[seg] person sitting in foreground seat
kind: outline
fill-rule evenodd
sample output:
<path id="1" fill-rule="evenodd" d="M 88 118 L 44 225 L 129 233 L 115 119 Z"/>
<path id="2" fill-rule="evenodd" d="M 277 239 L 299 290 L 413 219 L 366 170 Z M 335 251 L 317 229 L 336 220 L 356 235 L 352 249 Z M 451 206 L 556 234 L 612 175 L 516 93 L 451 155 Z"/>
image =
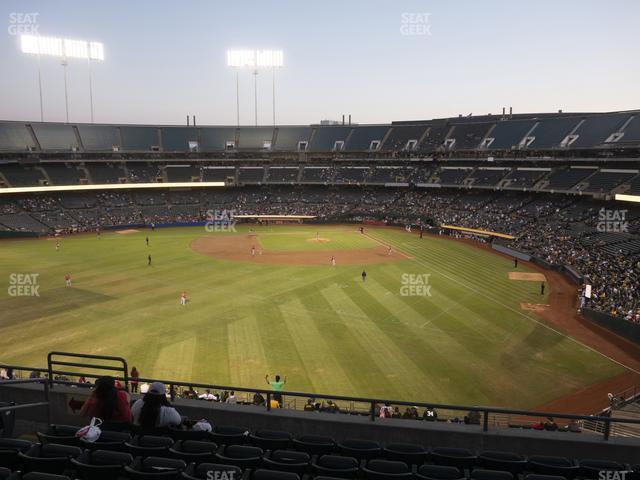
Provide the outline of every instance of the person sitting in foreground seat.
<path id="1" fill-rule="evenodd" d="M 80 413 L 83 416 L 101 418 L 104 422 L 123 423 L 130 423 L 132 420 L 132 414 L 129 404 L 130 400 L 129 395 L 126 391 L 117 389 L 115 385 L 115 378 L 106 376 L 97 379 L 95 383 L 95 387 L 90 396 L 83 404 Z"/>
<path id="2" fill-rule="evenodd" d="M 182 418 L 175 408 L 172 407 L 166 397 L 166 390 L 164 384 L 160 382 L 153 382 L 148 391 L 143 398 L 136 401 L 132 408 L 133 420 L 135 424 L 145 428 L 162 428 L 170 426 L 179 426 L 182 422 Z"/>

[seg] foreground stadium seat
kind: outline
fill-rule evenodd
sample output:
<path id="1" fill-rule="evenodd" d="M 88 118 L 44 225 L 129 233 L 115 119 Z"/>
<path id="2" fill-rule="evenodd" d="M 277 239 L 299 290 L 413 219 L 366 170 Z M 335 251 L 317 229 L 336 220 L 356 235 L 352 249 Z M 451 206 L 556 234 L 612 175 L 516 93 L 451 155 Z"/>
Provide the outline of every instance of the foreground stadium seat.
<path id="1" fill-rule="evenodd" d="M 471 470 L 475 466 L 477 458 L 470 450 L 462 448 L 434 448 L 431 453 L 431 458 L 435 464 L 440 465 L 457 467 L 462 470 L 467 469 Z"/>
<path id="2" fill-rule="evenodd" d="M 293 440 L 294 449 L 313 455 L 331 454 L 336 448 L 336 443 L 333 438 L 324 436 L 314 435 L 302 435 Z"/>
<path id="3" fill-rule="evenodd" d="M 9 468 L 1 467 L 0 468 L 0 480 L 6 480 L 12 473 L 12 472 Z"/>
<path id="4" fill-rule="evenodd" d="M 523 456 L 515 453 L 496 451 L 483 451 L 478 457 L 477 464 L 485 469 L 492 470 L 498 470 L 511 472 L 512 474 L 517 475 L 523 472 L 527 464 L 527 459 Z"/>
<path id="5" fill-rule="evenodd" d="M 422 480 L 453 480 L 464 479 L 465 476 L 458 467 L 451 466 L 429 465 L 423 465 L 419 467 L 415 477 Z"/>
<path id="6" fill-rule="evenodd" d="M 183 460 L 157 457 L 146 457 L 148 458 L 137 457 L 131 466 L 125 466 L 126 476 L 132 480 L 145 480 L 149 479 L 164 480 L 171 480 L 180 478 L 181 474 L 186 468 L 186 464 Z"/>
<path id="7" fill-rule="evenodd" d="M 79 440 L 75 435 L 79 428 L 75 426 L 61 425 L 57 425 L 51 424 L 45 432 L 36 432 L 40 443 L 44 444 L 49 443 L 53 443 L 61 445 L 66 445 L 79 446 Z"/>
<path id="8" fill-rule="evenodd" d="M 28 472 L 34 471 L 58 474 L 64 473 L 66 469 L 71 466 L 70 459 L 79 457 L 83 451 L 78 447 L 68 445 L 48 444 L 43 445 L 35 444 L 25 452 L 19 452 L 18 454 L 20 461 L 24 467 L 24 470 Z"/>
<path id="9" fill-rule="evenodd" d="M 370 480 L 394 480 L 409 480 L 413 478 L 411 470 L 405 462 L 377 459 L 373 459 L 368 462 L 366 466 L 362 469 L 365 479 Z"/>
<path id="10" fill-rule="evenodd" d="M 423 445 L 398 443 L 396 444 L 387 444 L 383 450 L 384 456 L 389 460 L 400 461 L 410 465 L 422 465 L 427 457 L 428 452 L 424 449 Z"/>
<path id="11" fill-rule="evenodd" d="M 183 460 L 187 463 L 194 462 L 196 463 L 211 462 L 215 461 L 215 454 L 217 451 L 218 447 L 215 443 L 195 440 L 179 440 L 168 450 L 171 457 Z"/>
<path id="12" fill-rule="evenodd" d="M 524 477 L 524 480 L 568 480 L 563 476 L 545 475 L 535 474 L 529 474 Z"/>
<path id="13" fill-rule="evenodd" d="M 200 430 L 188 430 L 169 427 L 168 430 L 168 434 L 174 441 L 181 440 L 195 440 L 204 441 L 211 440 L 211 433 L 206 431 Z"/>
<path id="14" fill-rule="evenodd" d="M 536 474 L 558 476 L 563 476 L 568 480 L 572 480 L 579 472 L 579 467 L 571 460 L 565 457 L 545 456 L 536 455 L 529 457 L 527 469 Z"/>
<path id="15" fill-rule="evenodd" d="M 77 458 L 71 459 L 71 464 L 76 471 L 79 478 L 86 480 L 109 480 L 117 477 L 124 472 L 124 466 L 130 466 L 133 462 L 133 458 L 130 454 L 122 452 L 102 450 L 96 450 L 92 451 L 86 450 Z"/>
<path id="16" fill-rule="evenodd" d="M 261 463 L 264 452 L 261 448 L 253 446 L 235 445 L 230 445 L 225 447 L 222 454 L 216 454 L 216 463 L 219 463 L 237 466 L 241 468 L 255 468 Z"/>
<path id="17" fill-rule="evenodd" d="M 220 445 L 239 445 L 245 443 L 249 433 L 249 429 L 239 426 L 214 426 L 211 436 L 213 441 Z"/>
<path id="18" fill-rule="evenodd" d="M 627 468 L 623 465 L 614 461 L 590 459 L 579 460 L 579 474 L 582 478 L 589 479 L 600 479 L 600 471 L 621 471 Z"/>
<path id="19" fill-rule="evenodd" d="M 34 445 L 30 442 L 25 440 L 0 438 L 0 467 L 16 470 L 19 464 L 18 455 L 19 451 L 25 452 Z"/>
<path id="20" fill-rule="evenodd" d="M 312 466 L 315 472 L 321 475 L 352 479 L 357 475 L 359 468 L 359 463 L 357 459 L 353 457 L 340 456 L 334 455 L 323 455 L 318 458 Z"/>
<path id="21" fill-rule="evenodd" d="M 135 457 L 140 456 L 154 456 L 159 457 L 167 455 L 169 449 L 174 443 L 172 439 L 168 437 L 145 435 L 136 435 L 132 440 L 124 443 L 124 450 Z"/>
<path id="22" fill-rule="evenodd" d="M 25 473 L 17 472 L 7 478 L 10 480 L 71 480 L 68 476 L 64 475 L 60 475 L 41 472 L 31 472 Z"/>
<path id="23" fill-rule="evenodd" d="M 202 463 L 198 465 L 192 462 L 182 474 L 182 478 L 186 480 L 209 480 L 217 478 L 226 478 L 230 479 L 241 480 L 243 473 L 242 469 L 236 466 L 232 465 L 206 463 Z"/>
<path id="24" fill-rule="evenodd" d="M 262 448 L 264 450 L 272 450 L 285 449 L 289 447 L 292 439 L 290 433 L 284 431 L 268 430 L 260 430 L 248 436 L 252 445 Z"/>
<path id="25" fill-rule="evenodd" d="M 104 450 L 123 451 L 125 447 L 125 443 L 131 441 L 131 435 L 123 432 L 109 431 L 102 431 L 98 439 L 94 442 L 90 442 L 84 439 L 79 439 L 79 446 L 82 448 L 92 450 Z"/>
<path id="26" fill-rule="evenodd" d="M 291 472 L 275 471 L 273 470 L 259 469 L 254 472 L 252 476 L 252 480 L 300 480 L 300 476 L 298 474 Z"/>
<path id="27" fill-rule="evenodd" d="M 381 446 L 376 442 L 367 440 L 355 439 L 347 439 L 339 444 L 339 450 L 341 454 L 355 458 L 359 460 L 368 460 L 379 456 L 381 452 Z"/>
<path id="28" fill-rule="evenodd" d="M 469 478 L 472 480 L 514 480 L 514 476 L 511 472 L 505 471 L 482 469 L 474 469 Z"/>
<path id="29" fill-rule="evenodd" d="M 262 468 L 272 470 L 295 473 L 301 476 L 309 469 L 311 462 L 311 456 L 305 452 L 285 450 L 275 450 L 267 457 L 263 458 L 262 463 Z"/>

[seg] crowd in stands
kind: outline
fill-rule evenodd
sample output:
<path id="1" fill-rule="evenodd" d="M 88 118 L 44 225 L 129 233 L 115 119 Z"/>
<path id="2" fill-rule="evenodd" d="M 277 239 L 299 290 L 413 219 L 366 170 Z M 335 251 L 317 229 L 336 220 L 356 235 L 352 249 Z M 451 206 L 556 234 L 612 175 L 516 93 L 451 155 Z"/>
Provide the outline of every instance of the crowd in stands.
<path id="1" fill-rule="evenodd" d="M 640 323 L 640 298 L 637 287 L 640 281 L 640 246 L 618 250 L 619 243 L 597 237 L 603 220 L 602 209 L 629 208 L 561 195 L 508 192 L 477 193 L 459 190 L 346 186 L 342 187 L 312 186 L 255 186 L 218 190 L 183 192 L 147 192 L 143 194 L 124 192 L 88 193 L 72 197 L 40 195 L 19 197 L 3 202 L 0 208 L 0 230 L 26 230 L 42 224 L 42 233 L 56 233 L 90 232 L 118 225 L 145 225 L 175 222 L 188 223 L 205 222 L 221 212 L 231 216 L 241 214 L 280 214 L 316 215 L 318 221 L 360 221 L 373 219 L 391 224 L 454 225 L 510 234 L 516 237 L 508 246 L 527 252 L 552 264 L 567 264 L 582 274 L 593 287 L 592 297 L 586 306 Z M 615 224 L 629 233 L 626 238 L 639 243 L 637 234 L 640 230 L 640 213 L 625 211 L 624 221 Z"/>

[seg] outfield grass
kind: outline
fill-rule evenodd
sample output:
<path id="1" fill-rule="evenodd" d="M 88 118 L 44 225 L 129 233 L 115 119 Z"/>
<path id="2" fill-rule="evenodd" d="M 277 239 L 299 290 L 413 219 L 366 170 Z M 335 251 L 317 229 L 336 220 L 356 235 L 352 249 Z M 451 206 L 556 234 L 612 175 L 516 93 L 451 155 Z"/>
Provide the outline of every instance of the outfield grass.
<path id="1" fill-rule="evenodd" d="M 361 265 L 315 266 L 267 265 L 214 259 L 191 251 L 190 241 L 206 234 L 202 228 L 180 228 L 128 234 L 107 233 L 64 238 L 57 253 L 54 242 L 46 240 L 3 241 L 0 245 L 0 276 L 7 286 L 10 273 L 39 273 L 40 297 L 10 297 L 6 290 L 0 298 L 0 362 L 44 366 L 47 351 L 56 350 L 124 356 L 146 376 L 247 386 L 263 386 L 265 372 L 287 374 L 291 390 L 464 404 L 533 407 L 623 371 L 617 364 L 544 326 L 535 314 L 520 310 L 520 302 L 543 303 L 538 283 L 507 280 L 513 262 L 470 245 L 439 238 L 420 239 L 401 230 L 368 228 L 370 235 L 413 257 L 396 262 L 367 266 L 367 282 L 361 282 Z M 303 226 L 257 227 L 263 249 L 275 251 L 375 247 L 375 241 L 354 233 L 355 228 Z M 430 274 L 431 296 L 400 296 L 402 274 Z M 179 306 L 179 294 L 187 290 L 191 302 L 185 307 Z M 72 273 L 74 287 L 64 287 L 64 274 Z M 330 243 L 307 242 L 318 233 Z M 152 254 L 153 266 L 147 266 L 147 254 Z M 152 244 L 144 245 L 147 234 Z"/>

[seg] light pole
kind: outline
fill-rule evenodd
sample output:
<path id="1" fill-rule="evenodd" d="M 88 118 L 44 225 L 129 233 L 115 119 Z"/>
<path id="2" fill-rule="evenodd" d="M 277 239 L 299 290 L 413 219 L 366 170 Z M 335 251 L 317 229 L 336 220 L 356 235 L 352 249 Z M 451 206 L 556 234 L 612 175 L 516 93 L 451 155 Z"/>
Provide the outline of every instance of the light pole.
<path id="1" fill-rule="evenodd" d="M 94 119 L 93 104 L 93 94 L 91 60 L 104 61 L 104 48 L 102 43 L 51 37 L 44 37 L 29 35 L 22 35 L 20 38 L 22 52 L 27 54 L 36 55 L 38 62 L 38 75 L 40 106 L 40 113 L 41 121 L 43 121 L 43 111 L 41 65 L 40 66 L 41 56 L 51 56 L 59 58 L 64 70 L 64 88 L 65 100 L 66 122 L 69 123 L 69 102 L 68 69 L 69 59 L 76 58 L 87 59 L 89 70 L 89 94 L 91 123 Z"/>
<path id="2" fill-rule="evenodd" d="M 65 101 L 66 119 L 66 123 L 69 123 L 69 113 L 68 90 L 68 62 L 66 57 L 63 57 L 61 63 L 63 67 L 64 71 L 64 83 Z"/>
<path id="3" fill-rule="evenodd" d="M 255 125 L 257 128 L 258 124 L 258 114 L 257 107 L 258 109 L 257 92 L 257 79 L 258 71 L 256 68 L 253 72 L 254 80 L 254 103 L 255 121 Z"/>
<path id="4" fill-rule="evenodd" d="M 39 52 L 37 56 L 38 74 L 39 98 L 40 108 L 40 118 L 41 122 L 44 122 L 43 113 L 43 100 L 42 89 L 41 68 L 41 61 Z"/>
<path id="5" fill-rule="evenodd" d="M 274 127 L 276 118 L 275 73 L 275 69 L 283 66 L 283 52 L 280 50 L 227 50 L 227 66 L 234 68 L 236 71 L 236 90 L 237 124 L 240 125 L 239 116 L 239 90 L 238 69 L 245 67 L 251 68 L 254 79 L 254 104 L 255 126 L 258 127 L 258 105 L 257 78 L 260 68 L 272 68 L 272 99 L 273 103 L 272 108 Z"/>

